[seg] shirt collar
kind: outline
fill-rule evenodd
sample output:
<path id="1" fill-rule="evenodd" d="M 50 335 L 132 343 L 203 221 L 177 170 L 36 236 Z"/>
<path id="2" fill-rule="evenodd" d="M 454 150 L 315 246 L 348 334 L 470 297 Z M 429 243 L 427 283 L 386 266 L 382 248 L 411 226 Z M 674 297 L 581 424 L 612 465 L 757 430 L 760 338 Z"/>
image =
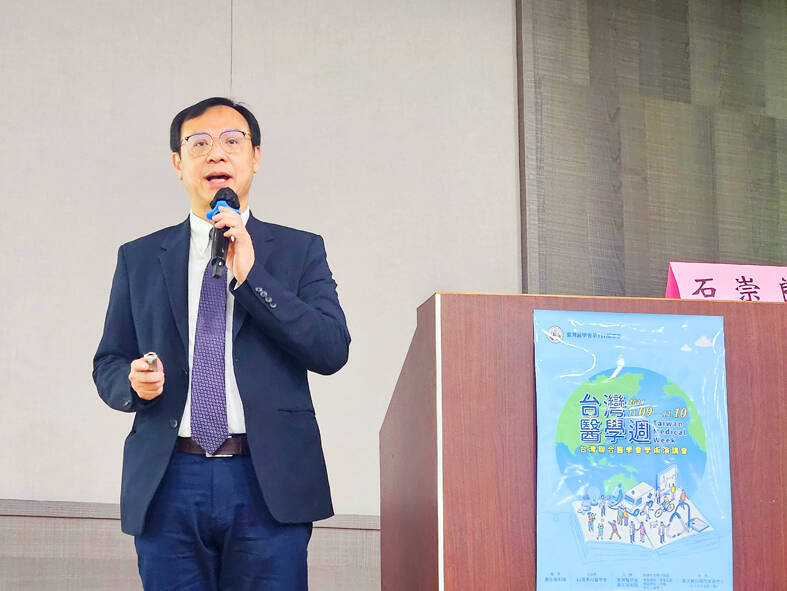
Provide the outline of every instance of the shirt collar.
<path id="1" fill-rule="evenodd" d="M 213 225 L 205 219 L 196 215 L 193 211 L 190 211 L 189 217 L 190 225 L 190 237 L 192 246 L 198 253 L 206 254 L 210 244 L 210 231 Z M 248 208 L 240 214 L 245 227 L 250 215 L 250 211 Z"/>

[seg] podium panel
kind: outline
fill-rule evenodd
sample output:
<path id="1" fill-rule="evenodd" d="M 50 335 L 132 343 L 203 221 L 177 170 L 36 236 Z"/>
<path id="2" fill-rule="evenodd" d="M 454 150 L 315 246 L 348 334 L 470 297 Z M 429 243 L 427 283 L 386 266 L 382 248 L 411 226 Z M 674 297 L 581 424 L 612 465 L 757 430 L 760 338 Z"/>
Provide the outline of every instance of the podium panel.
<path id="1" fill-rule="evenodd" d="M 787 522 L 787 308 L 784 304 L 593 297 L 464 294 L 436 294 L 419 308 L 417 327 L 380 433 L 381 481 L 381 561 L 382 591 L 448 591 L 531 590 L 536 586 L 536 429 L 532 310 L 545 309 L 724 316 L 732 494 L 735 591 L 754 589 L 787 589 L 787 534 L 783 525 Z"/>

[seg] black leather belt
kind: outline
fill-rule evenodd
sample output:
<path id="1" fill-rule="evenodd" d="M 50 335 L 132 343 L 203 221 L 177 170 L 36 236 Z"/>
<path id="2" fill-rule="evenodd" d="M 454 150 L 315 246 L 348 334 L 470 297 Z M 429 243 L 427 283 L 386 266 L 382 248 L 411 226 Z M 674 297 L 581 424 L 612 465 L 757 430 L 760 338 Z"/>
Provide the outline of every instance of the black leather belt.
<path id="1" fill-rule="evenodd" d="M 203 455 L 206 457 L 230 457 L 236 455 L 249 455 L 250 453 L 246 435 L 234 435 L 224 441 L 220 447 L 212 454 L 207 453 L 196 441 L 189 437 L 178 437 L 176 446 L 179 451 L 192 454 Z"/>

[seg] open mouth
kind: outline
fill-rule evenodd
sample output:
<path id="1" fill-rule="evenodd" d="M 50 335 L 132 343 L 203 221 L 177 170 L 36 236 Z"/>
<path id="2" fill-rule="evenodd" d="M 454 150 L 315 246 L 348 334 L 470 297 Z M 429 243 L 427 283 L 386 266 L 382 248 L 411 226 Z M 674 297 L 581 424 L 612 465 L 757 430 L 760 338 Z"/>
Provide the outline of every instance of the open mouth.
<path id="1" fill-rule="evenodd" d="M 230 175 L 223 173 L 216 173 L 205 176 L 205 178 L 210 185 L 223 185 L 227 184 L 231 177 Z"/>

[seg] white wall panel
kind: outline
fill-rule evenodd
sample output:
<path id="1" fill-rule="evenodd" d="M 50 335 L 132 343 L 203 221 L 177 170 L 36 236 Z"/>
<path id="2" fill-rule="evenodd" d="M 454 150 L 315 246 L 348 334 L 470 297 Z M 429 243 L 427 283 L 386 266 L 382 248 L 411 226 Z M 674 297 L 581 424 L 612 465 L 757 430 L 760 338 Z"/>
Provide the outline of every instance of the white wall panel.
<path id="1" fill-rule="evenodd" d="M 377 514 L 379 510 L 378 431 L 415 326 L 415 308 L 437 290 L 519 292 L 521 288 L 517 151 L 514 3 L 507 0 L 411 1 L 349 0 L 289 2 L 238 0 L 234 3 L 233 94 L 249 102 L 263 124 L 263 162 L 252 189 L 251 210 L 265 219 L 323 234 L 353 339 L 348 366 L 335 376 L 311 380 L 337 513 Z"/>
<path id="2" fill-rule="evenodd" d="M 0 96 L 0 178 L 4 178 L 6 211 L 0 243 L 3 271 L 0 281 L 0 380 L 0 498 L 16 498 L 118 502 L 122 444 L 132 417 L 111 410 L 98 399 L 91 377 L 92 358 L 100 337 L 118 246 L 125 241 L 186 218 L 189 202 L 171 167 L 168 140 L 169 123 L 176 112 L 198 97 L 229 92 L 230 4 L 211 2 L 137 0 L 133 2 L 53 1 L 3 2 L 0 23 L 0 59 L 3 81 Z"/>
<path id="3" fill-rule="evenodd" d="M 411 1 L 353 0 L 286 2 L 243 0 L 231 2 L 184 1 L 80 2 L 3 3 L 0 40 L 2 70 L 0 166 L 8 194 L 27 198 L 27 205 L 6 215 L 0 248 L 5 265 L 0 287 L 0 376 L 3 381 L 0 445 L 5 450 L 0 455 L 0 498 L 117 502 L 121 446 L 131 418 L 107 409 L 96 395 L 90 376 L 91 359 L 100 335 L 117 247 L 124 241 L 185 218 L 188 198 L 171 170 L 167 138 L 169 121 L 178 109 L 207 96 L 226 93 L 249 104 L 263 126 L 263 162 L 252 189 L 252 210 L 260 218 L 323 234 L 353 338 L 349 365 L 336 376 L 312 379 L 337 513 L 378 514 L 378 430 L 415 325 L 415 307 L 436 290 L 519 292 L 520 280 L 514 4 L 508 0 Z"/>

